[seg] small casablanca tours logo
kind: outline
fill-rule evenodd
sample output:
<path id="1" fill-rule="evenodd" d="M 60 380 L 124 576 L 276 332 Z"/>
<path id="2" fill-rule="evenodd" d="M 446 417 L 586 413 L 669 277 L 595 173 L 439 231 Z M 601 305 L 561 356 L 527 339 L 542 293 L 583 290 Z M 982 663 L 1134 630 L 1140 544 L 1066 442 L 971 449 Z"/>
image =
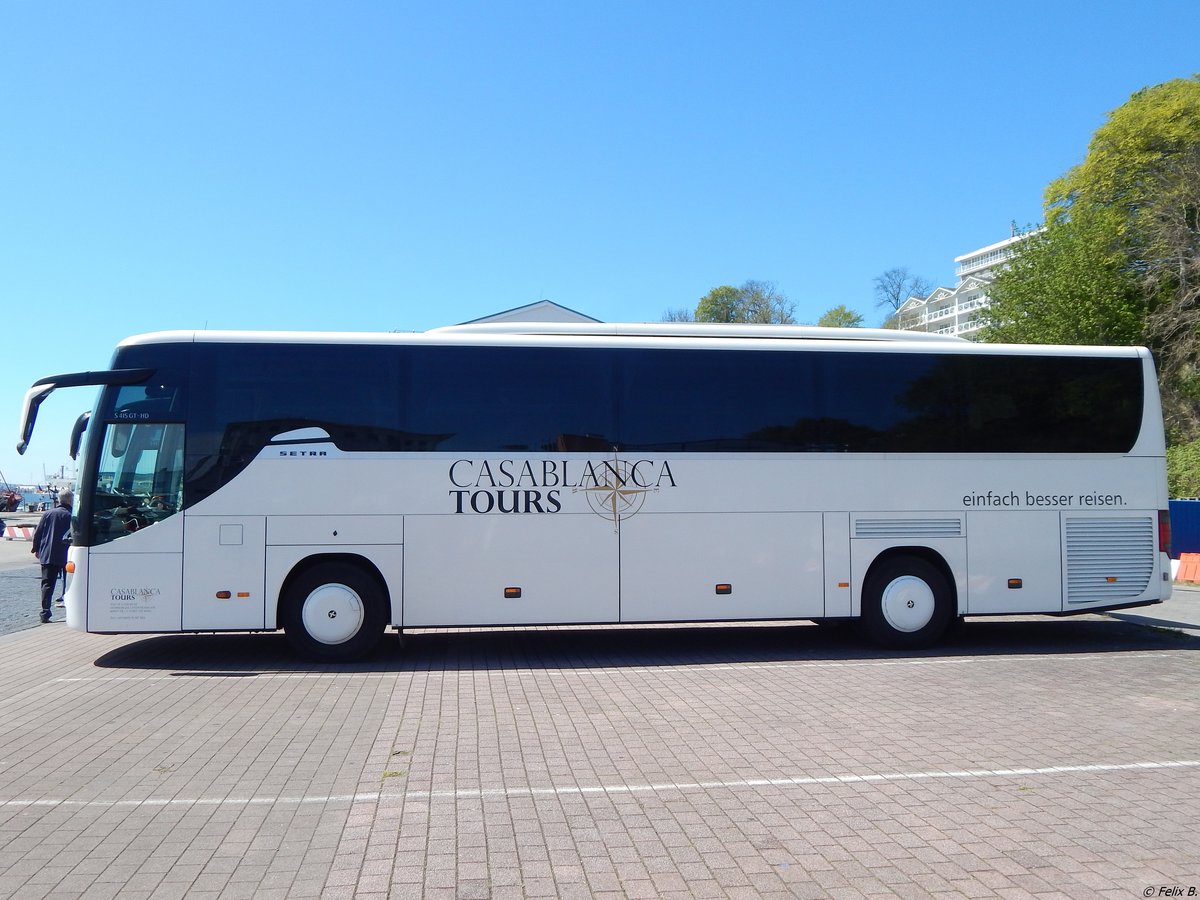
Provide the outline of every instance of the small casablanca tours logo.
<path id="1" fill-rule="evenodd" d="M 125 602 L 150 601 L 161 594 L 161 589 L 154 587 L 131 588 L 124 587 L 120 588 L 112 588 L 110 594 L 112 603 Z"/>
<path id="2" fill-rule="evenodd" d="M 638 513 L 648 495 L 677 485 L 669 462 L 646 459 L 633 460 L 621 459 L 615 452 L 612 460 L 516 460 L 510 459 L 486 460 L 459 459 L 450 466 L 447 477 L 452 486 L 449 492 L 455 514 L 553 514 L 562 511 L 566 493 L 583 494 L 591 511 L 615 523 Z"/>

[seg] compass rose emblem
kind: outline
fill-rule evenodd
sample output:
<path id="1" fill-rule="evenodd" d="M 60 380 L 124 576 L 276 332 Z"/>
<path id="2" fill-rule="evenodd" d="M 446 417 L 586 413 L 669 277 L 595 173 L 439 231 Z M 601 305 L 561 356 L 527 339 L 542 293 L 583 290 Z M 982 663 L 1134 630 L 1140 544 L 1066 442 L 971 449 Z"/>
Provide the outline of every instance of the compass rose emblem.
<path id="1" fill-rule="evenodd" d="M 659 487 L 639 487 L 633 477 L 633 467 L 614 453 L 613 464 L 605 466 L 602 480 L 593 486 L 584 488 L 578 487 L 573 489 L 573 493 L 580 492 L 585 494 L 588 503 L 593 512 L 614 523 L 615 528 L 623 518 L 627 518 L 637 513 L 643 505 L 646 494 L 659 491 Z"/>

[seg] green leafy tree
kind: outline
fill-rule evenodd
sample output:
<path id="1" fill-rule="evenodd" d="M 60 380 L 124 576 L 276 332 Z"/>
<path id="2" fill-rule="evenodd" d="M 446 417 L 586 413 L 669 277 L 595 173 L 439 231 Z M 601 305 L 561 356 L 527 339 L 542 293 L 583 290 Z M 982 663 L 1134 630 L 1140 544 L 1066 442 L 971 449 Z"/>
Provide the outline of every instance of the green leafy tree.
<path id="1" fill-rule="evenodd" d="M 850 328 L 861 327 L 864 320 L 862 315 L 842 304 L 827 311 L 818 319 L 817 325 L 824 327 L 833 327 Z"/>
<path id="2" fill-rule="evenodd" d="M 1155 349 L 1168 427 L 1178 435 L 1194 437 L 1200 435 L 1200 138 L 1196 146 L 1167 160 L 1157 169 L 1158 189 L 1138 214 L 1144 244 L 1143 287 L 1150 304 L 1143 341 Z"/>
<path id="3" fill-rule="evenodd" d="M 1138 90 L 1126 103 L 1114 110 L 1092 138 L 1084 161 L 1048 186 L 1045 197 L 1049 222 L 1068 214 L 1079 204 L 1119 208 L 1126 213 L 1128 226 L 1135 230 L 1137 213 L 1153 203 L 1160 193 L 1161 183 L 1156 176 L 1170 161 L 1194 150 L 1200 137 L 1200 74 Z"/>
<path id="4" fill-rule="evenodd" d="M 795 324 L 794 314 L 795 304 L 777 290 L 773 283 L 751 280 L 738 287 L 725 285 L 715 288 L 699 300 L 694 315 L 696 322 L 771 324 Z"/>
<path id="5" fill-rule="evenodd" d="M 1119 217 L 1104 209 L 1080 211 L 1071 218 L 1052 223 L 1046 229 L 1029 236 L 1009 267 L 998 275 L 990 290 L 991 303 L 984 313 L 984 340 L 1020 343 L 1085 344 L 1136 344 L 1142 333 L 1146 311 L 1137 276 L 1121 244 Z"/>
<path id="6" fill-rule="evenodd" d="M 1200 438 L 1189 442 L 1175 445 L 1169 448 L 1167 452 L 1168 484 L 1170 496 L 1178 498 L 1191 498 L 1200 497 Z"/>
<path id="7" fill-rule="evenodd" d="M 728 285 L 723 285 L 713 289 L 699 300 L 694 315 L 695 321 L 705 322 L 728 323 L 744 321 L 740 316 L 743 308 L 740 289 Z"/>
<path id="8" fill-rule="evenodd" d="M 1130 270 L 1139 277 L 1146 321 L 1140 340 L 1155 349 L 1166 393 L 1171 394 L 1183 382 L 1194 380 L 1200 352 L 1200 143 L 1200 77 L 1177 79 L 1137 91 L 1128 102 L 1113 111 L 1092 138 L 1084 161 L 1046 188 L 1047 221 L 1052 223 L 1077 218 L 1082 212 L 1103 209 L 1112 213 L 1115 231 L 1124 248 Z M 1169 419 L 1186 411 L 1170 396 Z"/>

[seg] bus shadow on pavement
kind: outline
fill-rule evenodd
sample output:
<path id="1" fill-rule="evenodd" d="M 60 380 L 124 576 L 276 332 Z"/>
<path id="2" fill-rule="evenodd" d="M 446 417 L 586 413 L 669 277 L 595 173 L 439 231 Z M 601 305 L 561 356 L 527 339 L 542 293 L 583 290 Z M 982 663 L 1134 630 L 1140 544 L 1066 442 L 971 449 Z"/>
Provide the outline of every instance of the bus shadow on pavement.
<path id="1" fill-rule="evenodd" d="M 849 626 L 818 626 L 808 623 L 750 624 L 746 623 L 670 626 L 557 627 L 406 631 L 401 648 L 394 633 L 389 633 L 371 657 L 354 663 L 320 663 L 303 660 L 293 653 L 282 633 L 170 635 L 149 637 L 123 645 L 96 659 L 96 667 L 163 671 L 182 677 L 251 677 L 257 674 L 300 673 L 394 673 L 439 671 L 659 667 L 821 661 L 863 661 L 1008 655 L 1029 655 L 1200 650 L 1200 638 L 1182 632 L 1103 617 L 1071 619 L 973 620 L 958 628 L 937 647 L 919 651 L 887 650 L 870 645 Z"/>

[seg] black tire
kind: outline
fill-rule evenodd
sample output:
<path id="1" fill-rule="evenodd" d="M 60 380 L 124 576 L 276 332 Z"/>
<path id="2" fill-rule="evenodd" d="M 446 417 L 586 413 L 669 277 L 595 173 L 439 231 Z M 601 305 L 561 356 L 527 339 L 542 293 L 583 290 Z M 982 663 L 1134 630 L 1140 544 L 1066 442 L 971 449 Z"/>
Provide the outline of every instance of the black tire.
<path id="1" fill-rule="evenodd" d="M 913 556 L 894 556 L 872 566 L 864 584 L 862 599 L 862 628 L 871 640 L 885 647 L 896 649 L 918 649 L 931 646 L 941 638 L 956 615 L 953 592 L 942 571 L 927 560 Z"/>
<path id="2" fill-rule="evenodd" d="M 376 648 L 385 630 L 388 618 L 384 591 L 377 578 L 360 567 L 346 562 L 325 562 L 304 571 L 287 586 L 282 605 L 281 616 L 287 639 L 295 651 L 306 658 L 318 661 L 350 661 L 363 658 Z"/>

